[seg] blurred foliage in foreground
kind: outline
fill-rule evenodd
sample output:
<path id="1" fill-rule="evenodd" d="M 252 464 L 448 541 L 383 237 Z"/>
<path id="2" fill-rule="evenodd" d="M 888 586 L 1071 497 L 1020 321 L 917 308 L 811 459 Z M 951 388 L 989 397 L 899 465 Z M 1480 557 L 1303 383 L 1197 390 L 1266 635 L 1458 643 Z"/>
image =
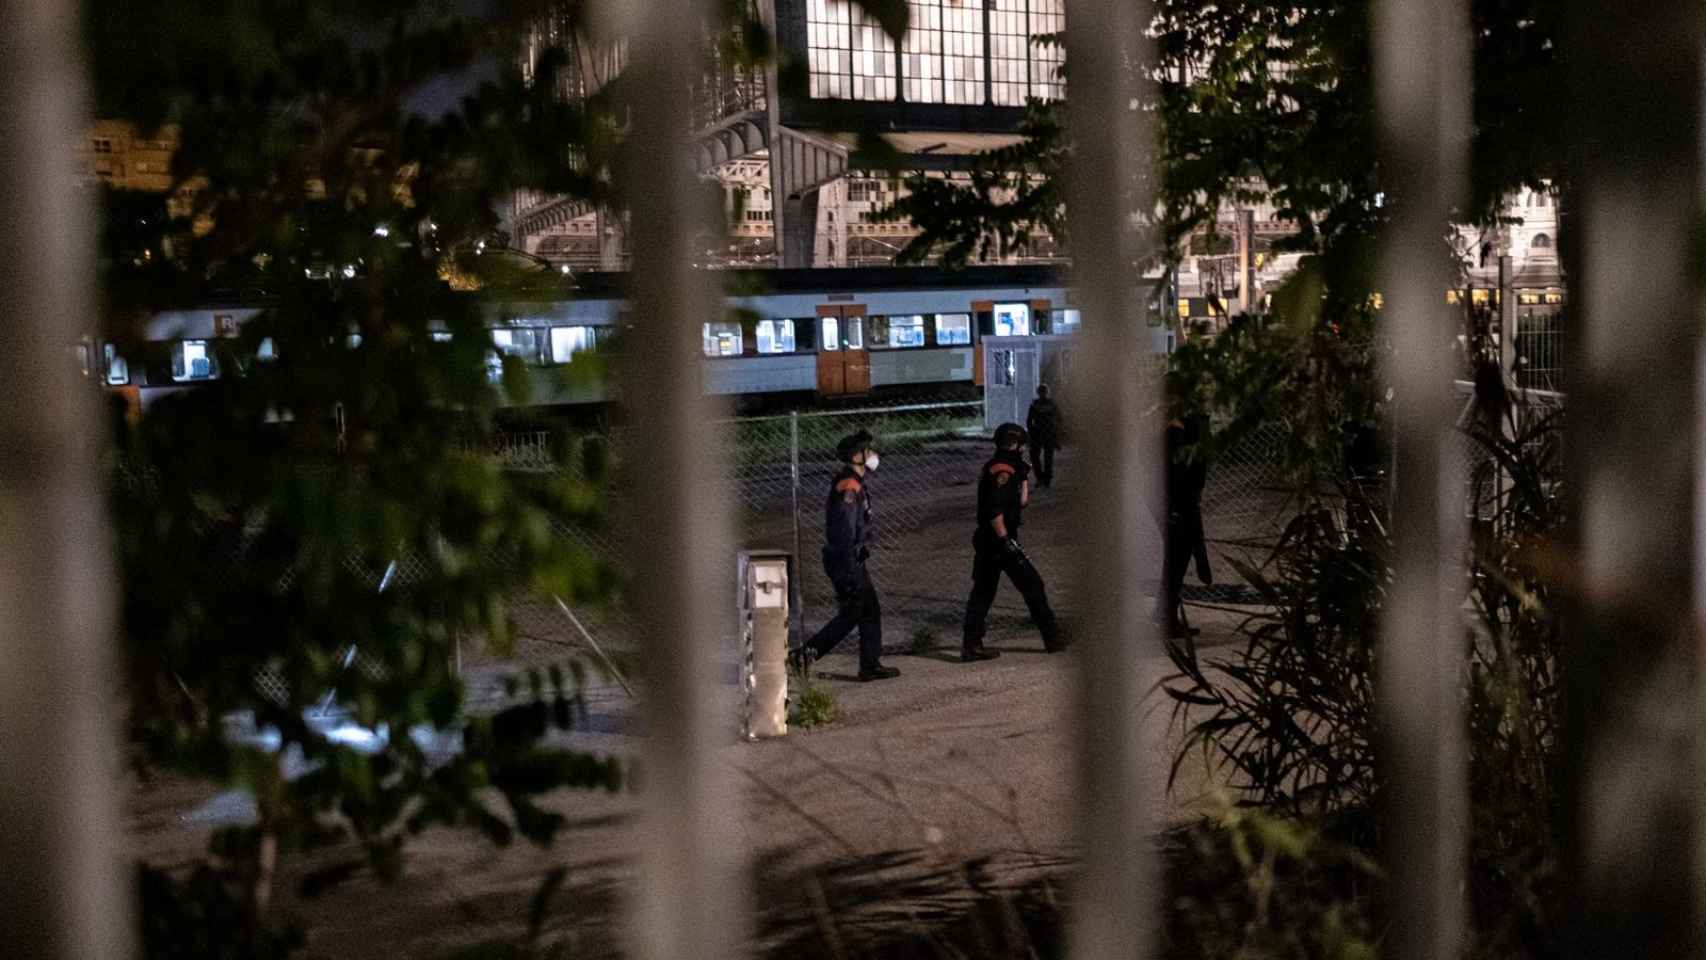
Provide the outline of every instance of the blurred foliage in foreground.
<path id="1" fill-rule="evenodd" d="M 1197 832 L 1199 847 L 1176 851 L 1188 864 L 1196 852 L 1225 870 L 1224 854 L 1234 852 L 1249 895 L 1229 895 L 1241 883 L 1206 884 L 1199 868 L 1174 871 L 1186 899 L 1173 923 L 1203 956 L 1291 957 L 1368 955 L 1384 927 L 1382 874 L 1370 866 L 1384 848 L 1387 792 L 1380 760 L 1376 690 L 1379 626 L 1392 571 L 1390 530 L 1383 486 L 1349 481 L 1310 496 L 1264 564 L 1237 566 L 1271 607 L 1241 627 L 1242 648 L 1206 659 L 1189 643 L 1168 642 L 1177 674 L 1166 683 L 1184 739 L 1173 767 L 1204 761 L 1258 817 Z M 1468 665 L 1460 683 L 1469 723 L 1470 852 L 1467 867 L 1472 957 L 1503 958 L 1555 956 L 1561 929 L 1559 799 L 1561 692 L 1556 670 L 1562 640 L 1558 614 L 1562 583 L 1558 546 L 1564 523 L 1558 416 L 1509 406 L 1496 377 L 1487 377 L 1465 437 L 1476 453 L 1464 501 L 1478 505 L 1467 569 L 1470 602 L 1462 634 Z M 1239 846 L 1253 824 L 1267 852 L 1254 858 Z"/>
<path id="2" fill-rule="evenodd" d="M 529 676 L 502 712 L 470 715 L 454 665 L 460 644 L 506 644 L 511 632 L 508 599 L 523 591 L 587 601 L 611 594 L 612 576 L 560 535 L 563 527 L 601 522 L 602 456 L 569 451 L 581 469 L 545 475 L 502 471 L 484 449 L 501 395 L 526 396 L 525 370 L 507 362 L 498 386 L 488 379 L 485 303 L 450 286 L 481 286 L 490 297 L 567 295 L 559 275 L 491 254 L 504 243 L 497 214 L 519 187 L 568 196 L 615 210 L 649 172 L 623 160 L 630 105 L 621 75 L 575 103 L 556 98 L 553 82 L 525 83 L 516 62 L 527 30 L 545 16 L 568 26 L 561 43 L 601 44 L 593 2 L 521 0 L 471 6 L 407 0 L 265 0 L 171 5 L 93 0 L 84 9 L 97 115 L 153 131 L 168 123 L 178 144 L 171 194 L 103 193 L 99 272 L 104 336 L 139 363 L 151 362 L 144 327 L 157 311 L 218 301 L 265 307 L 237 336 L 213 344 L 222 376 L 163 400 L 116 432 L 113 497 L 122 584 L 123 689 L 131 762 L 142 776 L 170 773 L 246 789 L 255 799 L 253 823 L 221 830 L 203 862 L 141 876 L 150 957 L 279 957 L 303 941 L 277 906 L 291 898 L 274 888 L 288 874 L 308 897 L 362 872 L 396 877 L 410 837 L 437 825 L 474 828 L 495 842 L 551 843 L 564 825 L 538 798 L 561 787 L 620 789 L 627 775 L 620 761 L 552 748 L 546 738 L 577 723 L 580 665 Z M 771 46 L 744 2 L 711 3 L 706 37 L 740 38 L 732 54 L 761 60 Z M 570 53 L 565 47 L 543 51 L 533 70 L 549 82 Z M 869 2 L 892 31 L 905 27 L 905 3 Z M 354 739 L 327 736 L 328 712 Z M 312 850 L 315 869 L 293 866 Z"/>

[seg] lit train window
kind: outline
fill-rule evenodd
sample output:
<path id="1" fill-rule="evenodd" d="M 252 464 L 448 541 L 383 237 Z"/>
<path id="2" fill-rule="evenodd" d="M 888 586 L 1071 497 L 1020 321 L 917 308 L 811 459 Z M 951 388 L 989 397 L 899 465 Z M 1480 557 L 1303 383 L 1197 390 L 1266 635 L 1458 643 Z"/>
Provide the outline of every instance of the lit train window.
<path id="1" fill-rule="evenodd" d="M 219 373 L 217 360 L 209 348 L 208 342 L 204 340 L 183 340 L 174 344 L 171 355 L 173 380 L 181 382 L 215 379 Z"/>
<path id="2" fill-rule="evenodd" d="M 438 343 L 447 343 L 452 341 L 454 335 L 449 331 L 443 331 L 435 330 L 430 332 L 431 342 Z"/>
<path id="3" fill-rule="evenodd" d="M 516 357 L 524 362 L 539 363 L 545 358 L 546 331 L 539 328 L 492 329 L 491 334 L 493 344 L 501 354 Z"/>
<path id="4" fill-rule="evenodd" d="M 569 327 L 552 327 L 550 333 L 551 362 L 559 364 L 571 363 L 573 354 L 593 349 L 595 340 L 593 328 L 589 326 L 573 326 Z"/>
<path id="5" fill-rule="evenodd" d="M 925 343 L 925 318 L 921 315 L 907 315 L 889 317 L 889 346 L 897 348 L 923 347 Z"/>
<path id="6" fill-rule="evenodd" d="M 1081 312 L 1076 309 L 1053 310 L 1052 324 L 1054 332 L 1064 334 L 1076 332 L 1080 328 L 1081 318 Z"/>
<path id="7" fill-rule="evenodd" d="M 1024 304 L 996 304 L 994 313 L 995 335 L 1000 336 L 1028 336 L 1031 332 L 1029 305 Z"/>
<path id="8" fill-rule="evenodd" d="M 270 362 L 276 359 L 276 347 L 273 337 L 264 337 L 257 346 L 256 359 L 260 362 Z"/>
<path id="9" fill-rule="evenodd" d="M 104 358 L 106 369 L 105 377 L 107 384 L 116 386 L 129 384 L 130 378 L 127 361 L 117 353 L 113 344 L 105 344 L 104 349 Z"/>
<path id="10" fill-rule="evenodd" d="M 733 322 L 716 322 L 703 324 L 703 350 L 706 357 L 727 357 L 740 355 L 743 351 L 743 339 L 740 324 Z"/>
<path id="11" fill-rule="evenodd" d="M 969 314 L 940 314 L 936 318 L 937 343 L 943 346 L 971 344 L 971 319 Z"/>
<path id="12" fill-rule="evenodd" d="M 821 348 L 826 351 L 836 351 L 841 348 L 839 319 L 831 318 L 822 318 L 822 327 Z"/>
<path id="13" fill-rule="evenodd" d="M 786 319 L 766 320 L 758 321 L 756 328 L 756 349 L 761 354 L 792 353 L 796 348 L 794 321 Z"/>
<path id="14" fill-rule="evenodd" d="M 863 327 L 863 318 L 857 317 L 849 317 L 846 324 L 845 337 L 845 342 L 848 349 L 860 349 L 864 348 Z"/>

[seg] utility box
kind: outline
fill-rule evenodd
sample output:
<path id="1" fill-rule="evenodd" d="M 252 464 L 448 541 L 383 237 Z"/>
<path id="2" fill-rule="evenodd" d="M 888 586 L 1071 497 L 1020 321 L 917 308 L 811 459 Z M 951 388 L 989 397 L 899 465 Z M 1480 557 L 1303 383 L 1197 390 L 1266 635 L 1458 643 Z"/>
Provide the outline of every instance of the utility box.
<path id="1" fill-rule="evenodd" d="M 743 736 L 748 740 L 784 736 L 787 731 L 787 659 L 790 624 L 789 596 L 794 570 L 794 557 L 785 551 L 744 551 L 738 556 L 739 597 L 743 642 Z"/>

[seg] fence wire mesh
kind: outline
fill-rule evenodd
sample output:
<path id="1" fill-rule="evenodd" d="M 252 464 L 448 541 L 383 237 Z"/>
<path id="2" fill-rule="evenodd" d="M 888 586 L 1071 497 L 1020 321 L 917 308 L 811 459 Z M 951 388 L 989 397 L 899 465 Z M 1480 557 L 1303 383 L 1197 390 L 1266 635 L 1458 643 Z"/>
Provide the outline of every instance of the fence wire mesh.
<path id="1" fill-rule="evenodd" d="M 837 442 L 862 428 L 874 434 L 884 459 L 870 480 L 875 535 L 869 562 L 884 610 L 885 646 L 892 650 L 956 644 L 969 584 L 977 475 L 992 451 L 980 401 L 805 412 L 724 420 L 716 424 L 727 470 L 715 504 L 730 511 L 738 549 L 781 550 L 796 555 L 798 623 L 807 635 L 833 614 L 836 598 L 821 563 L 825 498 L 838 469 Z M 1231 556 L 1257 565 L 1277 542 L 1302 500 L 1284 465 L 1291 429 L 1283 421 L 1257 425 L 1214 453 L 1202 499 L 1205 538 L 1215 563 L 1216 584 L 1186 583 L 1186 602 L 1250 604 L 1258 599 L 1223 560 Z M 518 590 L 508 603 L 515 627 L 512 646 L 496 647 L 477 637 L 466 638 L 463 648 L 474 702 L 500 697 L 501 680 L 511 669 L 577 657 L 633 654 L 641 639 L 621 596 L 593 604 Z M 601 482 L 606 521 L 561 520 L 555 529 L 590 561 L 616 570 L 619 578 L 644 578 L 645 560 L 629 555 L 621 519 L 626 508 L 617 472 Z M 1475 414 L 1472 387 L 1459 383 L 1460 408 L 1446 469 L 1463 489 L 1470 517 L 1492 513 L 1489 498 L 1498 495 L 1497 463 L 1490 449 L 1470 436 Z M 590 479 L 575 445 L 550 430 L 494 435 L 476 446 L 504 469 Z M 1027 511 L 1026 547 L 1047 575 L 1064 575 L 1062 557 L 1075 534 L 1063 521 L 1050 521 L 1051 503 L 1080 495 L 1072 445 L 1058 454 L 1056 483 Z M 408 589 L 429 579 L 433 559 L 406 551 L 390 558 L 350 557 L 347 571 L 373 588 Z M 1562 409 L 1564 395 L 1544 389 L 1517 392 L 1519 428 Z M 1026 631 L 1026 614 L 1017 597 L 1002 594 L 990 622 L 993 630 Z M 289 695 L 282 675 L 265 670 L 255 679 L 258 694 L 281 704 Z M 1072 585 L 1049 583 L 1057 608 L 1069 621 L 1072 615 Z M 591 439 L 619 450 L 624 438 L 601 435 Z M 379 669 L 357 654 L 351 669 Z M 146 485 L 147 476 L 120 474 L 121 480 Z M 1528 442 L 1557 443 L 1556 430 Z M 1148 577 L 1139 589 L 1155 588 Z"/>

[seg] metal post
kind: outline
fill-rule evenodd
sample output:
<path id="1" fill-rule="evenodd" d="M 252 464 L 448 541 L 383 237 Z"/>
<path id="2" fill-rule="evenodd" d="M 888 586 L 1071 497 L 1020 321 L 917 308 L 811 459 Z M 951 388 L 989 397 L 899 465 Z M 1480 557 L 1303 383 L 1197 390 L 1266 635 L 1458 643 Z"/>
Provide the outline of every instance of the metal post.
<path id="1" fill-rule="evenodd" d="M 0 924 L 8 957 L 47 960 L 130 956 L 130 913 L 115 803 L 116 752 L 110 617 L 111 553 L 96 469 L 96 442 L 101 433 L 93 387 L 65 357 L 93 315 L 90 225 L 73 169 L 85 123 L 77 5 L 67 0 L 0 0 L 0 207 L 0 418 L 0 785 Z"/>
<path id="2" fill-rule="evenodd" d="M 641 578 L 633 612 L 648 650 L 644 705 L 648 730 L 645 745 L 638 884 L 630 927 L 632 954 L 641 960 L 736 956 L 746 939 L 745 879 L 741 876 L 736 793 L 727 766 L 714 762 L 714 748 L 735 742 L 733 688 L 727 703 L 718 703 L 719 650 L 735 629 L 729 586 L 736 558 L 724 515 L 704 507 L 706 481 L 721 474 L 711 411 L 701 394 L 698 338 L 681 335 L 715 312 L 707 275 L 694 270 L 693 235 L 710 219 L 709 196 L 696 181 L 684 145 L 692 123 L 690 90 L 702 69 L 702 32 L 709 4 L 687 0 L 654 2 L 611 5 L 625 19 L 614 35 L 629 37 L 631 53 L 624 79 L 631 83 L 632 125 L 623 170 L 630 183 L 635 339 L 625 357 L 635 441 L 628 450 L 640 502 L 630 519 L 637 556 L 647 558 L 648 576 Z"/>
<path id="3" fill-rule="evenodd" d="M 1700 12 L 1693 0 L 1649 0 L 1619 6 L 1617 22 L 1607 22 L 1603 3 L 1566 2 L 1560 57 L 1571 71 L 1564 101 L 1571 105 L 1574 134 L 1565 248 L 1572 352 L 1583 359 L 1579 380 L 1573 371 L 1566 440 L 1567 488 L 1580 498 L 1572 517 L 1579 604 L 1564 617 L 1565 797 L 1568 815 L 1563 872 L 1569 898 L 1564 939 L 1574 957 L 1698 957 L 1703 945 L 1697 890 L 1700 805 L 1699 594 L 1689 603 L 1702 511 L 1693 498 L 1698 409 L 1694 384 L 1700 352 L 1699 284 L 1692 254 L 1700 195 Z"/>
<path id="4" fill-rule="evenodd" d="M 1139 357 L 1147 357 L 1145 303 L 1136 295 L 1141 276 L 1132 214 L 1150 209 L 1146 187 L 1154 145 L 1148 104 L 1154 97 L 1142 65 L 1150 61 L 1145 34 L 1153 5 L 1145 0 L 1076 0 L 1068 5 L 1066 26 L 1073 62 L 1068 122 L 1077 134 L 1068 183 L 1068 203 L 1085 338 L 1084 389 L 1071 391 L 1069 422 L 1099 424 L 1106 442 L 1082 446 L 1089 487 L 1075 505 L 1076 571 L 1084 591 L 1077 723 L 1079 798 L 1077 829 L 1083 860 L 1068 930 L 1070 958 L 1145 957 L 1151 952 L 1158 882 L 1151 841 L 1159 820 L 1160 774 L 1153 774 L 1156 745 L 1144 742 L 1139 705 L 1145 693 L 1138 659 L 1158 646 L 1145 602 L 1131 586 L 1151 575 L 1160 535 L 1145 505 L 1160 495 L 1162 423 L 1142 416 L 1153 404 L 1152 385 L 1141 375 Z"/>
<path id="5" fill-rule="evenodd" d="M 1453 281 L 1438 241 L 1464 188 L 1469 128 L 1470 41 L 1466 0 L 1377 0 L 1373 10 L 1375 77 L 1387 195 L 1397 198 L 1380 275 L 1394 351 L 1384 375 L 1395 395 L 1393 444 L 1399 473 L 1393 480 L 1394 576 L 1383 629 L 1378 688 L 1390 803 L 1386 860 L 1392 875 L 1393 955 L 1404 960 L 1456 960 L 1466 948 L 1463 882 L 1468 848 L 1466 722 L 1459 705 L 1465 652 L 1461 605 L 1466 586 L 1458 576 L 1466 538 L 1462 490 L 1449 466 L 1445 440 L 1452 418 L 1452 323 L 1440 300 Z"/>
<path id="6" fill-rule="evenodd" d="M 1505 441 L 1514 441 L 1517 435 L 1519 410 L 1515 390 L 1515 365 L 1518 324 L 1511 257 L 1506 254 L 1500 256 L 1498 263 L 1498 278 L 1500 325 L 1499 359 L 1500 377 L 1505 389 L 1504 394 L 1505 402 L 1497 412 L 1499 429 Z M 1514 482 L 1511 473 L 1502 462 L 1497 465 L 1497 480 L 1498 514 L 1508 525 L 1513 519 L 1506 507 Z"/>
<path id="7" fill-rule="evenodd" d="M 793 541 L 792 545 L 795 566 L 791 580 L 791 589 L 793 605 L 793 623 L 796 646 L 803 644 L 807 638 L 805 623 L 805 607 L 802 584 L 805 566 L 802 550 L 802 519 L 800 506 L 801 486 L 801 476 L 799 430 L 799 414 L 797 410 L 789 414 L 790 446 L 791 507 Z"/>
<path id="8" fill-rule="evenodd" d="M 1498 284 L 1500 304 L 1500 365 L 1507 385 L 1514 382 L 1516 351 L 1516 341 L 1518 332 L 1515 296 L 1513 286 L 1512 259 L 1508 254 L 1500 256 L 1498 263 Z"/>
<path id="9" fill-rule="evenodd" d="M 1239 299 L 1239 312 L 1241 316 L 1250 313 L 1255 302 L 1253 261 L 1254 229 L 1253 210 L 1241 209 L 1235 212 L 1238 235 L 1237 248 L 1240 290 Z"/>

